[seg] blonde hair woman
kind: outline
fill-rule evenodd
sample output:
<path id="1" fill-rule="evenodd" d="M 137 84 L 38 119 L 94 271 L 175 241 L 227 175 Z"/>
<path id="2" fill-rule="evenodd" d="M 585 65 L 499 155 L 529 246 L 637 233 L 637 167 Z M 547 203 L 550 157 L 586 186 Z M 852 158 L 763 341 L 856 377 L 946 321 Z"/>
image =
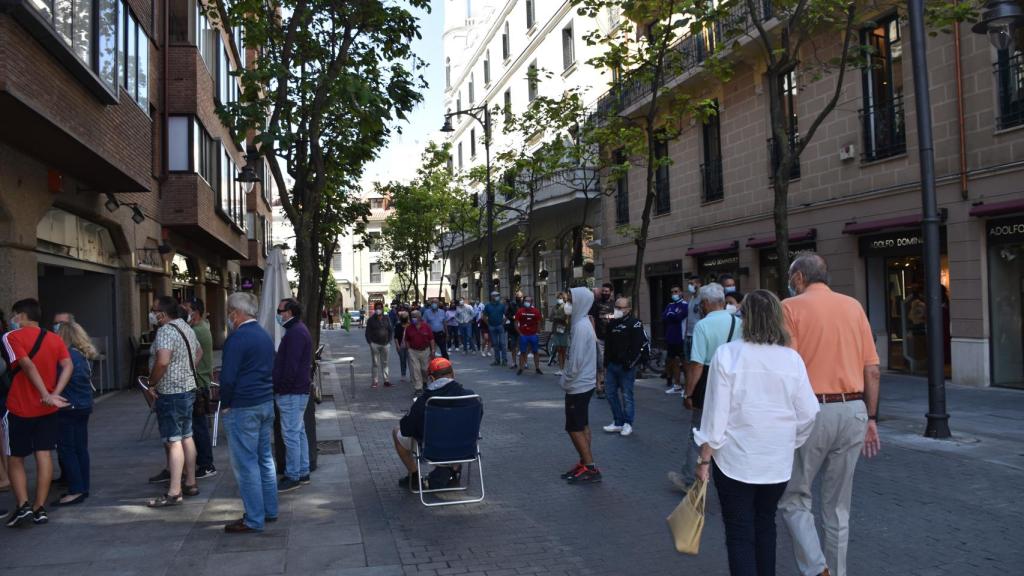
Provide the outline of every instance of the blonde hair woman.
<path id="1" fill-rule="evenodd" d="M 93 407 L 93 389 L 91 381 L 91 361 L 99 356 L 84 328 L 72 319 L 59 324 L 58 334 L 63 340 L 69 351 L 73 364 L 72 375 L 66 387 L 54 391 L 67 399 L 69 405 L 58 412 L 60 434 L 58 445 L 62 476 L 68 481 L 68 492 L 53 502 L 53 506 L 68 506 L 81 503 L 88 497 L 90 488 L 90 466 L 88 448 L 88 421 Z"/>

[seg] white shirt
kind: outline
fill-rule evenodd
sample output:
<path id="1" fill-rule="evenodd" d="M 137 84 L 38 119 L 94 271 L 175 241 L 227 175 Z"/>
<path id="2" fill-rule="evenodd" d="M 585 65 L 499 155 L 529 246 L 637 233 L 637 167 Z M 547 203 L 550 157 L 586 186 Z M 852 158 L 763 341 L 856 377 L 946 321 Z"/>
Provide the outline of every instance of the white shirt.
<path id="1" fill-rule="evenodd" d="M 811 386 L 803 360 L 796 351 L 783 346 L 751 344 L 739 340 L 719 346 L 711 362 L 700 430 L 695 430 L 694 437 L 697 445 L 709 444 L 713 450 L 713 459 L 722 472 L 731 479 L 750 484 L 773 484 L 789 481 L 791 474 L 795 450 L 804 444 L 813 428 L 814 420 L 820 408 Z"/>

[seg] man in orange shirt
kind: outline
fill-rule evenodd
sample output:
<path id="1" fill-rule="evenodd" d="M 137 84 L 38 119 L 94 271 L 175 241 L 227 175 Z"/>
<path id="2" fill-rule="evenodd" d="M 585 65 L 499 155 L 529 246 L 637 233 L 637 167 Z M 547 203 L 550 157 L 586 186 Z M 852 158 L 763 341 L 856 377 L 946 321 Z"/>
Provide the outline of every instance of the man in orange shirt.
<path id="1" fill-rule="evenodd" d="M 813 390 L 821 406 L 810 437 L 796 452 L 793 473 L 779 506 L 792 537 L 800 576 L 845 576 L 854 470 L 861 452 L 869 459 L 878 453 L 880 445 L 876 424 L 879 389 L 879 360 L 870 326 L 858 300 L 833 292 L 828 285 L 828 272 L 825 260 L 816 254 L 807 253 L 797 257 L 789 269 L 789 289 L 797 295 L 783 302 L 786 325 L 791 337 L 791 345 L 804 360 Z M 812 483 L 824 467 L 821 487 L 824 552 L 820 543 L 812 510 Z"/>

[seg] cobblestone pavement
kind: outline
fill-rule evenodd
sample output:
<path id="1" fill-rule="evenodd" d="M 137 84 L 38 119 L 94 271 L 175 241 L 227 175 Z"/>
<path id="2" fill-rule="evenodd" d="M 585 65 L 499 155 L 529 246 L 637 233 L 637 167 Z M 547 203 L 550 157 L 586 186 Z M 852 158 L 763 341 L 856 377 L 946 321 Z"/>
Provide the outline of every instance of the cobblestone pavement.
<path id="1" fill-rule="evenodd" d="M 700 555 L 692 558 L 674 553 L 664 519 L 681 498 L 670 489 L 664 474 L 681 463 L 687 422 L 676 398 L 665 396 L 658 380 L 639 383 L 637 429 L 631 438 L 606 435 L 598 429 L 611 418 L 606 403 L 595 400 L 591 408 L 596 458 L 606 477 L 602 484 L 570 487 L 556 477 L 576 460 L 562 428 L 562 396 L 552 369 L 542 376 L 489 367 L 487 358 L 453 355 L 459 380 L 484 396 L 483 456 L 487 495 L 484 503 L 429 510 L 395 483 L 404 474 L 388 436 L 412 398 L 410 385 L 398 383 L 398 361 L 392 358 L 394 388 L 370 389 L 368 354 L 360 329 L 348 334 L 335 330 L 324 335 L 330 358 L 355 357 L 354 379 L 345 365 L 332 363 L 325 368 L 326 399 L 317 412 L 319 440 L 340 441 L 345 453 L 322 453 L 311 485 L 281 497 L 281 520 L 259 535 L 227 536 L 220 527 L 242 513 L 223 438 L 215 453 L 220 475 L 200 481 L 201 495 L 172 510 L 149 510 L 143 503 L 161 489 L 145 483 L 162 465 L 162 451 L 154 433 L 138 439 L 146 413 L 139 393 L 124 391 L 98 402 L 90 424 L 93 470 L 92 495 L 83 506 L 51 510 L 51 524 L 15 530 L 0 527 L 0 575 L 222 575 L 305 574 L 345 576 L 447 575 L 611 575 L 727 574 L 723 531 L 713 490 Z M 949 408 L 956 441 L 939 442 L 920 438 L 926 404 L 925 385 L 919 378 L 884 377 L 882 455 L 857 467 L 849 564 L 853 575 L 912 574 L 922 576 L 1016 574 L 1024 561 L 1019 532 L 1024 515 L 1024 392 L 949 388 Z M 780 525 L 779 574 L 795 574 L 788 535 Z"/>
<path id="2" fill-rule="evenodd" d="M 651 379 L 638 384 L 636 428 L 631 438 L 605 434 L 599 428 L 611 420 L 607 403 L 595 399 L 591 406 L 595 457 L 604 474 L 603 484 L 571 487 L 557 478 L 576 458 L 563 430 L 562 394 L 551 368 L 542 376 L 487 366 L 489 359 L 452 353 L 458 380 L 485 398 L 482 448 L 487 496 L 484 503 L 441 509 L 424 509 L 415 497 L 397 488 L 396 480 L 405 473 L 390 444 L 389 432 L 412 400 L 409 384 L 372 390 L 368 384 L 368 353 L 358 331 L 350 335 L 337 332 L 326 335 L 333 354 L 355 356 L 358 368 L 353 388 L 341 373 L 348 419 L 342 418 L 342 433 L 357 436 L 361 456 L 348 455 L 349 468 L 366 467 L 357 483 L 371 483 L 406 574 L 591 574 L 595 575 L 684 574 L 727 574 L 724 537 L 716 495 L 710 490 L 708 517 L 699 557 L 677 555 L 671 544 L 664 519 L 680 499 L 666 481 L 666 471 L 678 468 L 683 456 L 687 420 L 678 399 L 664 395 L 661 381 Z M 849 564 L 853 574 L 984 575 L 1016 572 L 1024 562 L 1019 530 L 1024 524 L 1024 392 L 951 388 L 948 403 L 957 440 L 942 442 L 920 438 L 927 398 L 924 380 L 887 375 L 884 380 L 882 435 L 883 451 L 876 459 L 859 463 L 855 484 Z M 790 540 L 780 523 L 779 574 L 795 574 Z M 392 381 L 398 381 L 398 362 L 392 360 Z"/>

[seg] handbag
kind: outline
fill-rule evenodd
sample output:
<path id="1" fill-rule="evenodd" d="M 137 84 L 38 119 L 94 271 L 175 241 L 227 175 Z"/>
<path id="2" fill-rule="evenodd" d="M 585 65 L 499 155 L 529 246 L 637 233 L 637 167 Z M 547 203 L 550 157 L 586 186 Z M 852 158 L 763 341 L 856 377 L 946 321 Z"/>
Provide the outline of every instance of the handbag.
<path id="1" fill-rule="evenodd" d="M 704 526 L 704 522 L 707 482 L 698 478 L 676 508 L 667 518 L 677 551 L 684 554 L 697 555 L 699 551 L 701 535 Z"/>

